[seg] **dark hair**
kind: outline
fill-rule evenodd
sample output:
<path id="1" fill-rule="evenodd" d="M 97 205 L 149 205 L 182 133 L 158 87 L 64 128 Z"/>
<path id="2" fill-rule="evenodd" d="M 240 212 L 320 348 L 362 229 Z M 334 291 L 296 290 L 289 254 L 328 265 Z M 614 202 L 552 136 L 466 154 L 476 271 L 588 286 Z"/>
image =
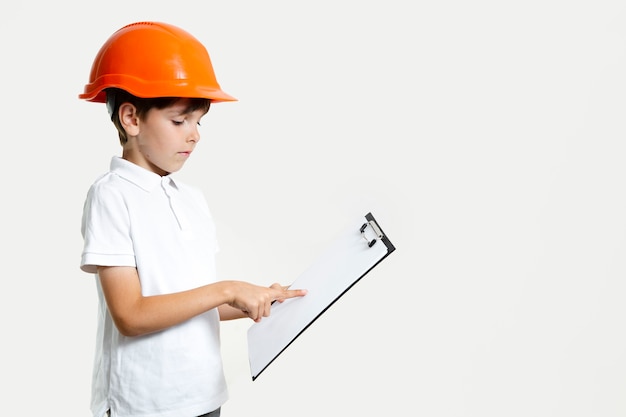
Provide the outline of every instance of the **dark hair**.
<path id="1" fill-rule="evenodd" d="M 143 119 L 149 110 L 153 108 L 159 109 L 163 109 L 172 105 L 181 100 L 188 100 L 188 105 L 184 113 L 190 113 L 200 109 L 204 111 L 205 113 L 209 111 L 210 105 L 210 99 L 202 98 L 161 97 L 153 98 L 141 98 L 133 95 L 124 90 L 116 88 L 109 88 L 106 90 L 107 102 L 107 107 L 113 123 L 118 131 L 118 134 L 121 145 L 125 145 L 128 139 L 125 131 L 119 120 L 119 108 L 122 103 L 131 103 L 136 109 L 138 118 Z"/>

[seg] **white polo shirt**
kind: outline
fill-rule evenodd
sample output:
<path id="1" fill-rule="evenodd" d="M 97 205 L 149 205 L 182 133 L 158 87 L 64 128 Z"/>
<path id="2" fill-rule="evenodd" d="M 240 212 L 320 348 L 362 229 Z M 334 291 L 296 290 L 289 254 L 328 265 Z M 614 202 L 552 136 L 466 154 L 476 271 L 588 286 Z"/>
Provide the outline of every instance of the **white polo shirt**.
<path id="1" fill-rule="evenodd" d="M 215 254 L 218 249 L 214 223 L 205 200 L 200 191 L 174 180 L 171 176 L 162 177 L 119 157 L 112 157 L 110 171 L 96 180 L 89 190 L 84 207 L 82 226 L 84 242 L 81 265 L 83 271 L 95 274 L 97 266 L 129 266 L 137 268 L 144 296 L 164 294 L 192 289 L 216 281 Z M 113 417 L 168 417 L 197 416 L 221 407 L 228 398 L 220 350 L 219 317 L 215 309 L 168 329 L 144 336 L 126 337 L 120 334 L 112 321 L 97 278 L 99 309 L 91 407 L 94 417 L 102 417 L 109 408 Z"/>

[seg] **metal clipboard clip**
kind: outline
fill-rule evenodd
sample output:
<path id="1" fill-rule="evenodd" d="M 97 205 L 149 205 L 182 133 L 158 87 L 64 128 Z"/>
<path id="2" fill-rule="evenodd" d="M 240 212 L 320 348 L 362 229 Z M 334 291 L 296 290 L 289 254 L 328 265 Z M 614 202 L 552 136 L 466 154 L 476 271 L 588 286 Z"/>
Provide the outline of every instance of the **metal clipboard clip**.
<path id="1" fill-rule="evenodd" d="M 372 247 L 376 243 L 377 239 L 376 238 L 368 239 L 365 232 L 368 226 L 372 229 L 378 239 L 382 239 L 384 235 L 378 225 L 374 221 L 370 220 L 362 225 L 360 228 L 360 232 L 362 237 L 367 243 L 368 247 Z"/>

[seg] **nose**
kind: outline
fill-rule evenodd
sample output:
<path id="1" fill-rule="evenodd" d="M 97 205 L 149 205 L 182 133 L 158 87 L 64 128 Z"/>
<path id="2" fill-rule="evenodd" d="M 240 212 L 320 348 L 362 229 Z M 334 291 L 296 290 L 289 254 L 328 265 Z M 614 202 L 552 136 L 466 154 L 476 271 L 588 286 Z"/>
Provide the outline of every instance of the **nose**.
<path id="1" fill-rule="evenodd" d="M 188 141 L 196 143 L 199 142 L 200 138 L 200 134 L 199 130 L 197 126 L 194 126 L 189 136 Z"/>

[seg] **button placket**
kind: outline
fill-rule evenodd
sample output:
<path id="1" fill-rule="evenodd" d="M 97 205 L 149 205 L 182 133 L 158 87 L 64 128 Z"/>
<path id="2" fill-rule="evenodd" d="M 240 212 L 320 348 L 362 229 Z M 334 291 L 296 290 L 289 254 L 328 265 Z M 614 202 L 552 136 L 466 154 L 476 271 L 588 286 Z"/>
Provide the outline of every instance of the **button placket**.
<path id="1" fill-rule="evenodd" d="M 161 186 L 167 196 L 169 201 L 170 207 L 174 215 L 181 230 L 187 229 L 188 222 L 183 212 L 178 203 L 177 196 L 178 191 L 170 178 L 164 178 L 161 182 Z"/>

